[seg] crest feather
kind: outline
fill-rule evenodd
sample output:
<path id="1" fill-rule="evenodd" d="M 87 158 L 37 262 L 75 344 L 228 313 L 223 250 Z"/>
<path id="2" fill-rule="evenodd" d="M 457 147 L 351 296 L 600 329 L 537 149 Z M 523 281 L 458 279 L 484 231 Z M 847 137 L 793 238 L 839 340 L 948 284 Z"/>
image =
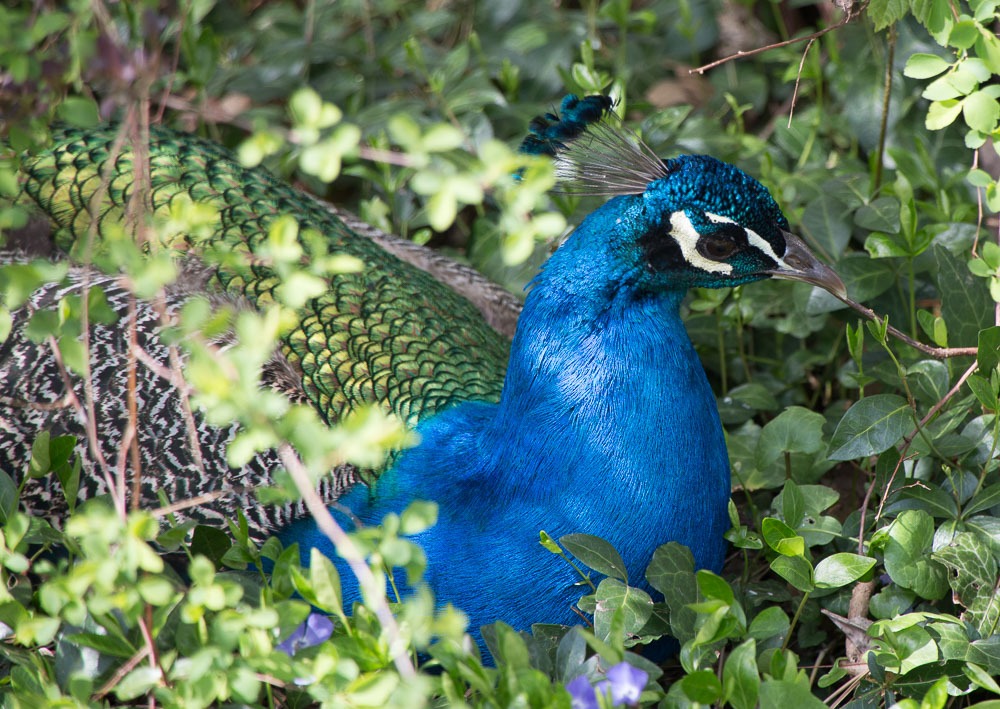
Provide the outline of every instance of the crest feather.
<path id="1" fill-rule="evenodd" d="M 662 160 L 630 129 L 626 127 L 612 110 L 614 103 L 609 96 L 593 95 L 582 98 L 570 94 L 563 99 L 559 113 L 547 113 L 531 121 L 528 135 L 519 147 L 522 153 L 551 155 L 556 161 L 556 174 L 564 192 L 585 195 L 614 195 L 641 194 L 649 184 L 667 175 L 668 171 Z"/>

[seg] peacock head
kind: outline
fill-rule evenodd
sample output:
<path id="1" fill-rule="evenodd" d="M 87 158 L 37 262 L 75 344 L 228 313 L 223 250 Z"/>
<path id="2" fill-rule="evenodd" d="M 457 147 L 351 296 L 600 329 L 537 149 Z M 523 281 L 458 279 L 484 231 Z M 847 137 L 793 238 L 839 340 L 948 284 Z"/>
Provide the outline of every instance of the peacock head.
<path id="1" fill-rule="evenodd" d="M 586 232 L 606 240 L 618 263 L 634 265 L 629 274 L 639 288 L 651 290 L 732 286 L 772 277 L 809 282 L 844 298 L 846 287 L 834 271 L 817 259 L 800 238 L 790 233 L 787 220 L 767 188 L 738 168 L 708 156 L 690 154 L 663 161 L 615 117 L 612 99 L 598 94 L 581 98 L 570 95 L 563 100 L 560 114 L 549 113 L 532 121 L 529 135 L 520 146 L 523 153 L 551 155 L 556 161 L 556 173 L 565 191 L 580 194 L 617 196 L 587 218 Z"/>

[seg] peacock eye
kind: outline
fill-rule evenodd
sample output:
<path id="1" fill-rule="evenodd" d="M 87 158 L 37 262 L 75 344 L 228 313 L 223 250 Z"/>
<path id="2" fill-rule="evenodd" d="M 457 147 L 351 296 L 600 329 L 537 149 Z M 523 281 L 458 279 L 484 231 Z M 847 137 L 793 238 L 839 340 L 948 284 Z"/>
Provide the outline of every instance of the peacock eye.
<path id="1" fill-rule="evenodd" d="M 716 234 L 703 237 L 699 241 L 697 245 L 697 249 L 699 253 L 709 259 L 716 261 L 722 260 L 727 258 L 734 254 L 741 247 L 738 243 L 728 236 L 723 234 Z"/>

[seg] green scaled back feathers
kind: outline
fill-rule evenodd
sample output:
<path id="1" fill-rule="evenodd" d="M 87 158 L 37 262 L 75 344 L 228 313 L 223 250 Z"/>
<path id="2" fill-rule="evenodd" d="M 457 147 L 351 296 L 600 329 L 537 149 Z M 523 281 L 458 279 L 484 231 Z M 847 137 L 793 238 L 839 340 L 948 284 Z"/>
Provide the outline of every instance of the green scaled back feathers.
<path id="1" fill-rule="evenodd" d="M 424 272 L 396 258 L 348 227 L 321 203 L 277 180 L 261 169 L 246 169 L 218 144 L 164 128 L 153 128 L 150 133 L 151 211 L 158 216 L 168 215 L 171 201 L 180 194 L 213 206 L 220 216 L 210 245 L 245 254 L 258 253 L 274 220 L 281 215 L 293 215 L 302 230 L 314 229 L 326 239 L 325 251 L 359 258 L 364 264 L 362 271 L 330 277 L 328 290 L 299 309 L 299 326 L 283 337 L 283 355 L 301 375 L 303 393 L 330 425 L 358 405 L 377 403 L 413 427 L 422 418 L 458 401 L 500 399 L 509 343 L 486 324 L 476 307 Z M 109 186 L 99 210 L 98 234 L 109 224 L 122 222 L 134 182 L 131 147 L 126 144 L 108 170 L 118 128 L 106 127 L 88 130 L 58 129 L 53 148 L 24 160 L 24 191 L 76 242 L 86 237 L 92 221 L 87 207 L 108 171 Z M 260 307 L 272 301 L 278 280 L 272 268 L 250 259 L 244 267 L 219 269 L 213 277 L 220 289 Z M 308 239 L 300 241 L 307 258 L 313 255 Z"/>

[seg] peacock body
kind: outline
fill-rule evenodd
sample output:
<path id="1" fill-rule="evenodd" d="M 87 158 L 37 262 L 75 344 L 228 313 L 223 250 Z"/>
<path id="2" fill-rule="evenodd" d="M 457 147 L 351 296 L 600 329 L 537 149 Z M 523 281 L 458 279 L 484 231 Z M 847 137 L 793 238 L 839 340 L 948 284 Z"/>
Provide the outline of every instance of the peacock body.
<path id="1" fill-rule="evenodd" d="M 712 392 L 677 310 L 687 288 L 733 286 L 772 276 L 805 280 L 841 292 L 840 280 L 787 231 L 788 223 L 766 189 L 740 170 L 702 155 L 662 161 L 614 121 L 605 97 L 566 98 L 559 114 L 535 121 L 525 151 L 555 155 L 559 172 L 581 190 L 615 196 L 584 220 L 532 283 L 510 350 L 472 305 L 426 273 L 397 259 L 344 225 L 321 206 L 258 170 L 244 170 L 213 143 L 156 130 L 151 148 L 153 207 L 162 211 L 178 194 L 217 204 L 221 218 L 212 243 L 243 254 L 255 254 L 271 220 L 286 212 L 327 237 L 329 251 L 352 254 L 365 262 L 362 272 L 333 277 L 328 292 L 309 302 L 279 352 L 283 377 L 331 423 L 360 403 L 377 402 L 417 428 L 422 443 L 395 458 L 373 487 L 328 485 L 327 495 L 365 524 L 373 524 L 418 498 L 439 504 L 439 522 L 416 538 L 429 554 L 427 578 L 440 601 L 450 601 L 470 614 L 473 629 L 498 617 L 521 629 L 536 621 L 573 623 L 576 574 L 538 546 L 538 533 L 584 532 L 604 537 L 622 553 L 631 582 L 642 585 L 642 573 L 656 547 L 672 539 L 690 547 L 699 568 L 721 568 L 730 484 L 726 447 Z M 26 191 L 56 223 L 79 237 L 91 223 L 84 207 L 111 154 L 112 131 L 66 132 L 53 149 L 28 163 Z M 244 268 L 205 273 L 207 291 L 255 306 L 268 302 L 277 283 L 273 273 L 250 260 Z M 18 350 L 17 329 L 0 352 L 0 391 L 7 401 L 25 396 L 16 383 L 48 376 Z M 291 509 L 277 523 L 262 516 L 259 526 L 272 528 L 285 541 L 335 554 L 312 520 Z M 129 163 L 126 153 L 111 165 L 111 187 L 98 221 L 121 219 L 128 192 Z M 13 434 L 22 460 L 38 421 Z M 267 476 L 274 463 L 264 454 L 254 462 Z M 154 487 L 182 471 L 157 471 Z M 16 420 L 21 414 L 7 406 L 0 414 Z M 204 456 L 218 455 L 218 447 L 203 446 Z"/>

